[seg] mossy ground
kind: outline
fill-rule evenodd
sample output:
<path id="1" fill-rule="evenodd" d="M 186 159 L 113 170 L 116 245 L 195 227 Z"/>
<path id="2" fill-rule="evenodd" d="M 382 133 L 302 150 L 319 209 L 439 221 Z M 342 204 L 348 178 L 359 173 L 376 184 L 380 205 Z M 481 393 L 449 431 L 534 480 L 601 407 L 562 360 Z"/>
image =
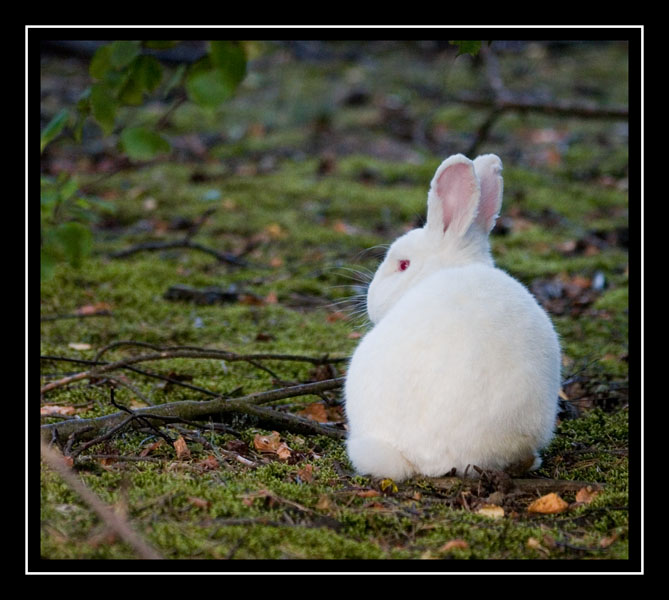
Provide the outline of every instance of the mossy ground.
<path id="1" fill-rule="evenodd" d="M 120 340 L 220 348 L 234 351 L 349 356 L 357 343 L 361 322 L 341 317 L 340 302 L 355 292 L 348 268 L 374 270 L 383 246 L 421 220 L 430 177 L 444 156 L 462 150 L 486 114 L 482 110 L 438 100 L 428 93 L 447 83 L 454 89 L 479 89 L 484 77 L 470 58 L 424 46 L 381 44 L 364 47 L 332 44 L 328 60 L 300 61 L 284 46 L 263 46 L 236 98 L 216 113 L 204 113 L 187 104 L 173 114 L 168 133 L 182 155 L 140 168 L 128 168 L 102 180 L 87 150 L 65 141 L 54 143 L 42 167 L 55 173 L 64 159 L 80 165 L 79 179 L 116 207 L 113 213 L 99 216 L 94 254 L 80 270 L 61 265 L 41 289 L 41 315 L 69 315 L 82 306 L 105 303 L 112 316 L 42 321 L 40 354 L 90 359 L 105 345 Z M 604 491 L 592 501 L 557 515 L 532 515 L 525 511 L 531 498 L 508 499 L 503 519 L 484 518 L 422 479 L 383 489 L 379 482 L 352 474 L 342 443 L 325 437 L 281 432 L 295 459 L 286 461 L 253 450 L 254 435 L 267 432 L 245 417 L 228 421 L 235 434 L 186 427 L 190 458 L 178 460 L 168 446 L 157 447 L 145 461 L 88 461 L 78 471 L 81 478 L 102 500 L 118 508 L 163 556 L 174 559 L 628 559 L 628 550 L 627 247 L 620 233 L 627 228 L 626 133 L 621 123 L 509 114 L 499 121 L 480 152 L 497 152 L 505 162 L 505 197 L 502 218 L 491 240 L 497 263 L 532 288 L 551 314 L 563 344 L 565 393 L 577 410 L 563 414 L 553 443 L 545 450 L 541 476 L 605 483 Z M 504 77 L 514 91 L 548 90 L 556 97 L 576 95 L 579 81 L 594 81 L 592 93 L 602 105 L 625 102 L 626 50 L 624 44 L 585 44 L 557 49 L 530 44 L 500 57 Z M 50 559 L 133 559 L 133 550 L 112 536 L 53 471 L 41 470 L 41 556 Z M 248 364 L 176 358 L 149 366 L 157 372 L 188 377 L 189 383 L 224 394 L 242 386 L 245 393 L 275 388 L 271 375 Z M 195 250 L 172 249 L 112 259 L 110 253 L 144 241 L 175 239 L 208 208 L 216 208 L 194 239 L 217 250 L 245 254 L 249 266 L 231 267 Z M 43 403 L 74 406 L 82 419 L 116 411 L 109 403 L 109 380 L 74 384 L 45 395 Z M 165 290 L 178 283 L 196 287 L 235 285 L 260 301 L 202 305 L 164 299 Z M 202 398 L 196 392 L 127 373 L 136 389 L 155 403 Z M 129 432 L 90 451 L 135 457 L 157 438 Z M 208 468 L 204 458 L 240 438 L 256 466 L 250 467 L 219 453 L 217 469 Z M 300 363 L 270 363 L 283 380 L 308 381 L 314 368 Z M 85 367 L 63 362 L 42 361 L 42 384 Z M 218 137 L 198 157 L 188 153 L 188 136 L 213 133 Z M 43 79 L 57 89 L 63 61 L 44 58 Z M 422 126 L 434 144 L 413 144 L 401 126 Z M 142 403 L 128 387 L 118 387 L 115 399 L 132 407 Z M 155 122 L 165 108 L 150 104 L 139 118 Z M 119 359 L 138 349 L 120 348 L 107 352 L 105 360 Z M 319 398 L 294 399 L 289 408 L 295 411 Z M 83 66 L 67 62 L 67 78 Z M 450 540 L 464 540 L 467 544 L 444 550 Z M 363 101 L 353 102 L 353 92 L 361 92 Z"/>

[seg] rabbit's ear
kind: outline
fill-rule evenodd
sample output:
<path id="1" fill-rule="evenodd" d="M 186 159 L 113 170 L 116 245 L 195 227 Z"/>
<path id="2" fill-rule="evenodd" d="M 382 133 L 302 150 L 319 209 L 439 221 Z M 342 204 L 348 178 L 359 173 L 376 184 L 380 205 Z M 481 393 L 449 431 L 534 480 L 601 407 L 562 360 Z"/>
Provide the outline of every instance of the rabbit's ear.
<path id="1" fill-rule="evenodd" d="M 499 214 L 502 202 L 503 184 L 503 179 L 501 175 L 502 167 L 502 162 L 495 154 L 487 154 L 478 157 L 474 160 L 473 164 L 480 183 L 481 192 L 480 199 L 476 221 L 483 229 L 487 234 L 491 231 Z"/>
<path id="2" fill-rule="evenodd" d="M 480 196 L 480 185 L 472 162 L 460 153 L 446 159 L 437 170 L 433 178 L 428 196 L 428 205 L 426 229 L 442 234 L 447 231 L 455 236 L 462 236 L 468 230 L 476 215 Z"/>

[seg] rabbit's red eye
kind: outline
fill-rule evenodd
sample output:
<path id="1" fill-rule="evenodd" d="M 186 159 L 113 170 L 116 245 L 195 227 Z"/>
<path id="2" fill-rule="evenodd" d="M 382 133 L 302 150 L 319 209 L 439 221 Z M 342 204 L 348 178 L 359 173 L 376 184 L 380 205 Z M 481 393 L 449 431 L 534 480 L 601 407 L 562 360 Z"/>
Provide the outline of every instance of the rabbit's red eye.
<path id="1" fill-rule="evenodd" d="M 410 264 L 409 260 L 404 259 L 399 261 L 398 267 L 399 271 L 404 271 L 408 268 Z"/>

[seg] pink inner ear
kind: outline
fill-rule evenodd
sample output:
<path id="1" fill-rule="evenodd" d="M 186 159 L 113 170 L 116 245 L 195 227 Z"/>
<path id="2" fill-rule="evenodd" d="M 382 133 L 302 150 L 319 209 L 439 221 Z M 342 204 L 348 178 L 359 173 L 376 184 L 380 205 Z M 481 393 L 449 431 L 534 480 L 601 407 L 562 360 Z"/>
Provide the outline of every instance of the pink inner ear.
<path id="1" fill-rule="evenodd" d="M 457 163 L 446 168 L 439 177 L 437 181 L 436 191 L 443 207 L 443 227 L 445 232 L 450 226 L 458 230 L 469 225 L 465 221 L 471 217 L 471 197 L 476 191 L 476 182 L 471 165 L 464 163 Z"/>
<path id="2" fill-rule="evenodd" d="M 491 176 L 481 178 L 481 199 L 479 205 L 479 211 L 476 219 L 478 223 L 482 225 L 486 231 L 492 229 L 499 210 L 499 204 L 500 182 L 498 176 L 495 174 Z"/>

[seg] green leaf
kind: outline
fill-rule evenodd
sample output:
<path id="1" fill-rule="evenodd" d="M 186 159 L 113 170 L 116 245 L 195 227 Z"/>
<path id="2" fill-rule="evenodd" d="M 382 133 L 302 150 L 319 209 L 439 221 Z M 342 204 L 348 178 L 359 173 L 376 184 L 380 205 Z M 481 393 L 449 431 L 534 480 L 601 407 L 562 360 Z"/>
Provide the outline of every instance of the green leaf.
<path id="1" fill-rule="evenodd" d="M 169 152 L 171 148 L 170 144 L 161 135 L 142 127 L 131 127 L 123 130 L 121 134 L 121 144 L 124 151 L 130 158 L 138 160 L 149 160 L 161 153 Z"/>
<path id="2" fill-rule="evenodd" d="M 41 133 L 41 153 L 47 145 L 59 135 L 67 122 L 69 117 L 69 112 L 67 109 L 63 109 L 57 113 L 47 125 Z"/>
<path id="3" fill-rule="evenodd" d="M 200 106 L 214 108 L 232 96 L 240 80 L 239 67 L 235 67 L 233 61 L 230 68 L 216 67 L 211 56 L 207 56 L 193 64 L 187 73 L 185 85 L 189 98 Z M 217 60 L 221 60 L 223 55 L 219 54 Z"/>
<path id="4" fill-rule="evenodd" d="M 144 87 L 141 81 L 131 73 L 130 73 L 119 92 L 118 97 L 119 100 L 122 104 L 133 105 L 137 106 L 142 104 L 144 97 Z"/>
<path id="5" fill-rule="evenodd" d="M 66 260 L 74 267 L 79 267 L 85 258 L 90 254 L 92 247 L 92 234 L 89 228 L 80 223 L 71 222 L 60 224 L 54 231 L 55 237 L 63 249 Z"/>
<path id="6" fill-rule="evenodd" d="M 126 104 L 135 105 L 140 105 L 143 101 L 145 92 L 152 92 L 159 85 L 162 78 L 162 67 L 158 60 L 151 56 L 141 55 L 136 57 L 124 72 L 127 75 L 118 95 L 120 101 Z"/>
<path id="7" fill-rule="evenodd" d="M 140 41 L 123 41 L 115 41 L 110 45 L 111 49 L 109 60 L 112 67 L 116 69 L 122 69 L 130 64 L 140 52 Z"/>
<path id="8" fill-rule="evenodd" d="M 143 89 L 149 92 L 153 92 L 161 82 L 163 74 L 163 69 L 161 64 L 154 56 L 142 55 L 136 58 L 133 67 L 133 77 L 139 81 Z"/>
<path id="9" fill-rule="evenodd" d="M 111 60 L 111 54 L 112 50 L 111 45 L 107 44 L 98 48 L 91 60 L 89 67 L 89 74 L 96 79 L 103 79 L 109 70 L 112 69 Z"/>
<path id="10" fill-rule="evenodd" d="M 469 54 L 473 56 L 476 56 L 480 50 L 482 42 L 480 41 L 449 41 L 450 44 L 458 46 L 458 52 L 457 56 L 464 54 Z"/>
<path id="11" fill-rule="evenodd" d="M 91 87 L 90 102 L 93 115 L 96 120 L 101 126 L 106 135 L 112 132 L 114 125 L 118 104 L 113 94 L 106 84 L 100 83 L 96 83 Z"/>
<path id="12" fill-rule="evenodd" d="M 64 182 L 63 183 L 60 189 L 60 194 L 61 200 L 65 201 L 72 197 L 78 190 L 79 185 L 75 177 L 71 177 Z"/>
<path id="13" fill-rule="evenodd" d="M 226 71 L 229 82 L 236 87 L 244 78 L 246 74 L 246 57 L 244 49 L 238 42 L 228 41 L 210 41 L 209 54 L 213 67 Z"/>

